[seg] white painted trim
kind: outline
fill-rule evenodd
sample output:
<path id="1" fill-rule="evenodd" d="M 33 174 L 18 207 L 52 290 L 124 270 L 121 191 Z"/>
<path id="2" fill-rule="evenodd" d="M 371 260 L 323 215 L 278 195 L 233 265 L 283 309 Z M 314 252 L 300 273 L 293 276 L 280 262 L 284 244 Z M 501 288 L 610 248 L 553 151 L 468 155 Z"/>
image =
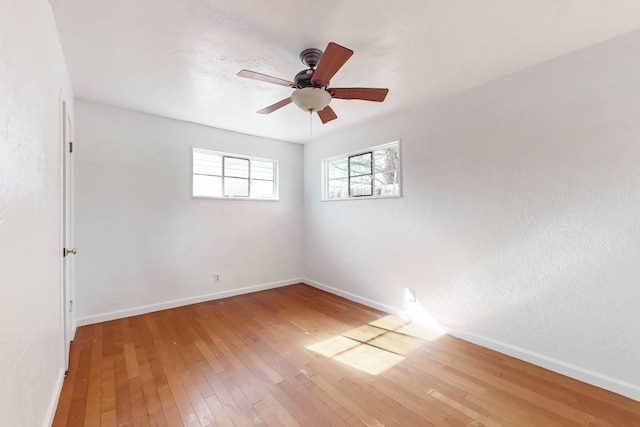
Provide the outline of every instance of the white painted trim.
<path id="1" fill-rule="evenodd" d="M 60 87 L 58 104 L 59 112 L 59 124 L 60 129 L 59 142 L 59 150 L 60 156 L 58 164 L 60 174 L 59 179 L 59 240 L 58 244 L 59 254 L 65 246 L 65 237 L 64 233 L 65 227 L 65 219 L 64 215 L 65 201 L 65 169 L 64 165 L 65 157 L 65 130 L 64 132 L 66 110 L 63 105 L 67 101 L 63 97 L 63 89 Z M 65 272 L 65 256 L 58 256 L 59 264 L 59 280 L 60 310 L 59 315 L 62 346 L 62 359 L 66 370 L 68 360 L 65 359 L 70 349 L 66 337 L 66 320 L 65 316 L 67 315 L 66 307 Z"/>
<path id="2" fill-rule="evenodd" d="M 600 388 L 605 389 L 630 398 L 640 402 L 640 386 L 629 383 L 559 360 L 480 335 L 450 327 L 446 325 L 440 325 L 447 334 L 498 352 L 527 362 Z"/>
<path id="3" fill-rule="evenodd" d="M 79 318 L 76 321 L 76 326 L 81 326 L 104 322 L 157 311 L 167 309 L 234 296 L 270 289 L 286 286 L 302 282 L 303 278 L 296 278 L 283 281 L 269 283 L 232 289 L 198 296 L 174 300 L 153 304 L 135 307 Z"/>
<path id="4" fill-rule="evenodd" d="M 409 318 L 405 312 L 394 307 L 345 291 L 305 278 L 303 278 L 302 282 L 311 286 L 330 293 L 367 306 L 373 308 L 380 310 L 386 313 L 405 318 Z"/>
<path id="5" fill-rule="evenodd" d="M 456 329 L 445 325 L 439 324 L 443 331 L 452 336 L 481 346 L 549 370 L 600 388 L 605 389 L 640 402 L 640 386 L 629 383 L 558 360 L 486 337 L 469 332 Z M 402 310 L 391 306 L 375 301 L 305 278 L 303 282 L 317 288 L 328 292 L 388 313 L 406 318 L 412 318 Z M 412 319 L 419 323 L 421 319 Z"/>
<path id="6" fill-rule="evenodd" d="M 51 427 L 53 423 L 58 404 L 62 389 L 65 377 L 65 373 L 64 369 L 60 369 L 58 374 L 49 405 L 45 414 L 45 417 L 43 421 L 43 427 Z"/>

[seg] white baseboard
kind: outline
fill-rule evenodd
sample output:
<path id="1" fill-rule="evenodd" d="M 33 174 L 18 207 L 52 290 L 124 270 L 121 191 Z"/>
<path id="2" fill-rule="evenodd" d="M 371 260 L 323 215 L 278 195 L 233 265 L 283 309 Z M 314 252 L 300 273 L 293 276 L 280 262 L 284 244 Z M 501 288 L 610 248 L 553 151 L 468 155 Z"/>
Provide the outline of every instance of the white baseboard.
<path id="1" fill-rule="evenodd" d="M 549 370 L 575 379 L 594 386 L 611 391 L 640 402 L 640 386 L 585 369 L 575 365 L 555 359 L 470 332 L 460 330 L 439 324 L 443 331 L 452 336 L 481 346 Z M 388 305 L 305 278 L 301 281 L 314 287 L 345 298 L 394 315 L 406 318 L 412 318 L 406 312 Z M 416 322 L 420 323 L 420 319 L 413 318 Z"/>
<path id="2" fill-rule="evenodd" d="M 440 325 L 447 334 L 498 352 L 527 362 L 532 364 L 600 388 L 605 389 L 630 398 L 640 402 L 640 386 L 629 383 L 559 360 L 480 335 L 473 333 L 449 327 L 445 325 Z"/>
<path id="3" fill-rule="evenodd" d="M 119 310 L 88 316 L 76 319 L 76 326 L 83 326 L 143 314 L 203 302 L 240 295 L 270 289 L 286 286 L 302 282 L 303 278 L 296 278 L 282 281 L 250 286 L 217 292 L 191 297 L 179 299 Z"/>
<path id="4" fill-rule="evenodd" d="M 389 305 L 384 304 L 352 293 L 317 282 L 303 277 L 302 282 L 311 286 L 342 297 L 352 301 L 360 303 L 369 307 L 377 309 L 389 314 L 405 318 L 409 318 L 405 312 Z"/>
<path id="5" fill-rule="evenodd" d="M 595 386 L 640 401 L 640 386 L 620 380 L 524 349 L 483 336 L 443 325 L 439 325 L 447 334 L 481 346 L 516 358 Z M 283 281 L 251 286 L 218 292 L 192 297 L 109 312 L 85 317 L 77 319 L 76 326 L 81 326 L 128 317 L 181 306 L 286 286 L 302 282 L 328 292 L 399 317 L 412 318 L 408 313 L 395 307 L 373 300 L 306 278 L 298 278 Z M 59 389 L 52 404 L 51 422 L 55 413 L 57 401 L 64 377 L 63 371 L 59 381 Z M 412 319 L 420 323 L 420 319 Z"/>
<path id="6" fill-rule="evenodd" d="M 43 421 L 43 427 L 51 427 L 53 423 L 59 400 L 62 389 L 65 376 L 65 371 L 62 367 L 59 371 L 48 408 Z"/>

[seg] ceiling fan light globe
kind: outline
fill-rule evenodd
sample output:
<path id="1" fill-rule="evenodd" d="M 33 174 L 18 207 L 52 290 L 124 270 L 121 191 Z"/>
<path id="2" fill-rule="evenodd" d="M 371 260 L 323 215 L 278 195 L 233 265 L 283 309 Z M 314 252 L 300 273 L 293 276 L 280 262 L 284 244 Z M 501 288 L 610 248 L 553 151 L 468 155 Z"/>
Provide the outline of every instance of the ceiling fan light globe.
<path id="1" fill-rule="evenodd" d="M 331 102 L 331 96 L 325 89 L 309 87 L 308 88 L 296 89 L 291 96 L 292 101 L 300 108 L 305 111 L 315 112 L 323 110 Z"/>

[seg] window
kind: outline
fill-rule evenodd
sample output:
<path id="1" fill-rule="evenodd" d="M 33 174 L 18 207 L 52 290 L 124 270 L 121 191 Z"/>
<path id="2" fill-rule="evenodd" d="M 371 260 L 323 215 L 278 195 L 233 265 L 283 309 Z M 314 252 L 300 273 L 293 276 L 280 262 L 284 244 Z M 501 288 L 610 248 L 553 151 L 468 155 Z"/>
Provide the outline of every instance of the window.
<path id="1" fill-rule="evenodd" d="M 374 147 L 364 151 L 334 157 L 323 160 L 324 182 L 324 200 L 330 200 L 348 199 L 364 197 L 400 197 L 400 157 L 399 142 Z"/>
<path id="2" fill-rule="evenodd" d="M 192 192 L 193 197 L 228 198 L 260 199 L 277 200 L 278 196 L 277 180 L 278 172 L 278 163 L 274 160 L 257 158 L 194 148 L 192 152 L 193 171 Z"/>

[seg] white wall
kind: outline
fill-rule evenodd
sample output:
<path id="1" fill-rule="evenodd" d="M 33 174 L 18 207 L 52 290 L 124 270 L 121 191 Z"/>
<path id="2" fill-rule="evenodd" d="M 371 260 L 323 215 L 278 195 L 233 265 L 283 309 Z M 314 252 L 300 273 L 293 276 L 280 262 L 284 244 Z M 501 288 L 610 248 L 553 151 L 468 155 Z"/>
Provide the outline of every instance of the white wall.
<path id="1" fill-rule="evenodd" d="M 76 100 L 77 117 L 75 154 L 76 166 L 76 300 L 78 323 L 82 324 L 269 287 L 298 282 L 302 271 L 302 145 L 255 137 Z M 255 201 L 191 199 L 191 146 L 241 154 L 277 159 L 280 167 L 280 201 Z M 214 283 L 214 273 L 220 273 L 220 283 Z"/>
<path id="2" fill-rule="evenodd" d="M 640 400 L 640 333 L 638 311 L 640 300 L 640 79 L 640 32 L 634 32 L 537 66 L 461 94 L 305 146 L 305 275 L 311 282 L 401 311 L 407 308 L 403 287 L 415 289 L 420 305 L 455 334 L 619 392 Z M 398 139 L 402 142 L 404 198 L 397 199 L 320 202 L 320 166 L 322 158 Z"/>
<path id="3" fill-rule="evenodd" d="M 5 426 L 32 426 L 47 425 L 51 422 L 64 373 L 62 314 L 60 213 L 61 209 L 61 98 L 69 101 L 68 106 L 72 112 L 72 94 L 51 8 L 47 0 L 28 0 L 14 1 L 0 0 L 0 126 L 0 302 L 0 421 Z"/>

